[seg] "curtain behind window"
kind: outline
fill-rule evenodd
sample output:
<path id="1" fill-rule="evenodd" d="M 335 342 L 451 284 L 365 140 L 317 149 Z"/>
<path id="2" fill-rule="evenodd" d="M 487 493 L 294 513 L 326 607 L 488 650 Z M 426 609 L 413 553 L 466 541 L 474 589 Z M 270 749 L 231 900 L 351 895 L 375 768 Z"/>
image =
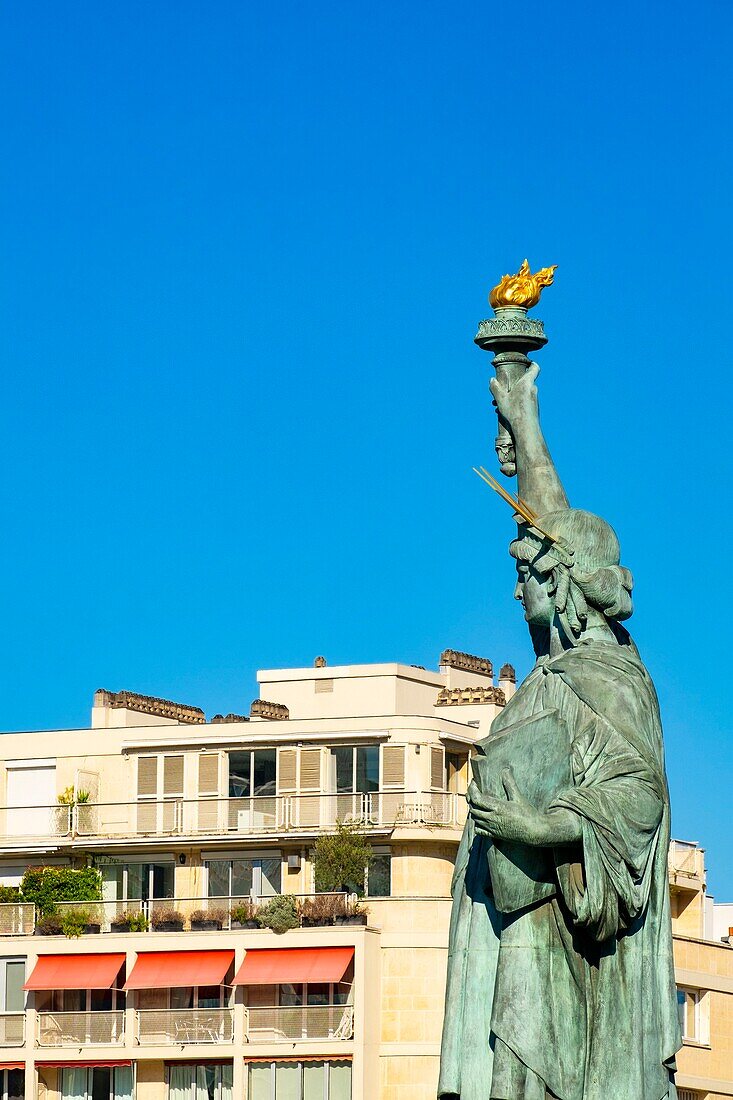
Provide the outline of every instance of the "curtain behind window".
<path id="1" fill-rule="evenodd" d="M 62 1100 L 86 1100 L 87 1090 L 87 1068 L 64 1068 L 62 1071 L 62 1079 L 61 1090 Z"/>
<path id="2" fill-rule="evenodd" d="M 133 1073 L 131 1065 L 124 1067 L 116 1067 L 114 1070 L 114 1096 L 115 1100 L 132 1100 L 133 1090 Z"/>
<path id="3" fill-rule="evenodd" d="M 196 1067 L 174 1065 L 169 1067 L 169 1083 L 168 1100 L 192 1100 L 193 1073 Z"/>

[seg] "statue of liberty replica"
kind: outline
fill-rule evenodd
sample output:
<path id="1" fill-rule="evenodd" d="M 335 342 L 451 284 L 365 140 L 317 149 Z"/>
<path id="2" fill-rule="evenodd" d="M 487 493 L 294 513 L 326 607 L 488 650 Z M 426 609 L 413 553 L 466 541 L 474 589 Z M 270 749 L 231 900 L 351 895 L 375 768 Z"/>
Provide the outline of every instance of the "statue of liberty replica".
<path id="1" fill-rule="evenodd" d="M 538 368 L 525 354 L 546 344 L 542 322 L 526 316 L 553 277 L 554 267 L 532 274 L 526 261 L 516 276 L 505 276 L 489 297 L 496 316 L 481 323 L 475 342 L 495 353 L 491 390 L 499 417 L 498 456 L 503 474 L 517 477 L 517 495 L 509 494 L 483 467 L 479 472 L 511 506 L 519 530 L 509 549 L 518 573 L 515 594 L 522 605 L 536 657 L 535 666 L 476 747 L 467 823 L 455 866 L 446 1002 L 438 1096 L 447 1100 L 676 1100 L 675 1055 L 681 1044 L 676 1005 L 667 867 L 671 817 L 656 689 L 624 624 L 632 614 L 632 573 L 621 565 L 619 542 L 609 523 L 592 513 L 571 507 L 540 428 L 536 383 Z"/>

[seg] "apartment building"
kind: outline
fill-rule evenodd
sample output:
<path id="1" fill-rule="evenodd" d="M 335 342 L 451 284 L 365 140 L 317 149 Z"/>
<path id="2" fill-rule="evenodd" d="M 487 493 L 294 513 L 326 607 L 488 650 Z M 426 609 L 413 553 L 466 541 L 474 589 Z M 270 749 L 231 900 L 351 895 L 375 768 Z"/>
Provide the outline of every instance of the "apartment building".
<path id="1" fill-rule="evenodd" d="M 514 691 L 514 671 L 504 665 L 495 683 L 491 661 L 447 649 L 435 671 L 399 664 L 330 667 L 319 657 L 312 668 L 260 671 L 260 694 L 247 715 L 206 716 L 195 708 L 128 692 L 96 692 L 89 729 L 4 734 L 0 784 L 0 882 L 8 899 L 0 904 L 0 1100 L 240 1100 L 435 1100 L 453 864 L 464 821 L 470 750 Z M 675 842 L 669 857 L 685 1046 L 680 1057 L 680 1099 L 733 1096 L 733 947 L 712 938 L 712 908 L 705 891 L 704 853 L 696 846 Z M 308 904 L 315 895 L 314 846 L 343 822 L 355 822 L 372 847 L 364 882 L 366 915 L 358 916 L 343 892 L 333 897 L 328 923 L 318 922 Z M 33 867 L 92 869 L 102 900 L 60 902 L 49 919 L 38 906 L 12 897 L 12 890 Z M 301 919 L 286 932 L 253 926 L 251 909 L 283 896 L 297 899 Z"/>
<path id="2" fill-rule="evenodd" d="M 223 1100 L 363 1100 L 407 1094 L 426 1098 L 434 1092 L 441 1021 L 451 872 L 464 820 L 469 751 L 514 689 L 514 672 L 506 665 L 495 687 L 491 661 L 446 650 L 436 671 L 396 664 L 330 667 L 320 658 L 312 668 L 259 672 L 260 695 L 247 715 L 206 716 L 197 708 L 125 692 L 96 692 L 90 729 L 3 734 L 0 884 L 17 887 L 29 867 L 95 868 L 102 880 L 101 902 L 59 902 L 52 919 L 12 897 L 0 905 L 0 1100 L 23 1096 L 70 1100 Z M 313 919 L 281 934 L 249 925 L 242 903 L 251 898 L 261 907 L 278 894 L 306 899 L 314 894 L 313 847 L 319 836 L 335 832 L 338 822 L 357 822 L 373 847 L 365 882 L 367 918 L 345 912 L 321 927 Z"/>

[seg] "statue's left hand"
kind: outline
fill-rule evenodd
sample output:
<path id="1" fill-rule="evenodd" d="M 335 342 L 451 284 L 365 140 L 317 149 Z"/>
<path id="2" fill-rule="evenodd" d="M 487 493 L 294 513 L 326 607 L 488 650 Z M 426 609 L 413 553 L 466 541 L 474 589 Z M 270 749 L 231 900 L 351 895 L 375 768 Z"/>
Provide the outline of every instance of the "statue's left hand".
<path id="1" fill-rule="evenodd" d="M 507 797 L 507 801 L 481 792 L 475 782 L 470 783 L 467 795 L 471 814 L 478 831 L 497 839 L 520 842 L 535 846 L 545 846 L 553 843 L 549 833 L 548 815 L 536 809 L 520 792 L 511 769 L 506 769 L 502 774 L 502 781 Z"/>

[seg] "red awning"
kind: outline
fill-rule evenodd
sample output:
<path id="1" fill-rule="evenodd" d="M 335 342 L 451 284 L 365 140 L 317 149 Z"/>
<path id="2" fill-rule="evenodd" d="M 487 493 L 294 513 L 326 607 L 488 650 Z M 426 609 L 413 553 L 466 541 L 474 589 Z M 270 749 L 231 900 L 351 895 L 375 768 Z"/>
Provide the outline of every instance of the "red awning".
<path id="1" fill-rule="evenodd" d="M 39 957 L 35 967 L 24 986 L 25 990 L 84 989 L 110 989 L 114 984 L 121 967 L 125 961 L 125 953 L 107 954 L 50 955 Z"/>
<path id="2" fill-rule="evenodd" d="M 282 949 L 262 949 L 248 950 L 243 963 L 233 980 L 233 985 L 266 985 L 286 983 L 325 983 L 341 981 L 354 955 L 354 946 L 340 947 Z"/>
<path id="3" fill-rule="evenodd" d="M 5 1070 L 21 1070 L 25 1068 L 25 1062 L 0 1062 L 0 1071 Z"/>
<path id="4" fill-rule="evenodd" d="M 172 988 L 195 986 L 215 986 L 221 984 L 234 959 L 234 950 L 212 951 L 148 952 L 140 953 L 124 987 L 125 990 L 139 989 Z"/>
<path id="5" fill-rule="evenodd" d="M 128 1067 L 132 1065 L 132 1060 L 115 1060 L 104 1059 L 100 1060 L 67 1060 L 63 1061 L 57 1060 L 36 1060 L 36 1066 L 50 1068 L 113 1068 Z"/>

